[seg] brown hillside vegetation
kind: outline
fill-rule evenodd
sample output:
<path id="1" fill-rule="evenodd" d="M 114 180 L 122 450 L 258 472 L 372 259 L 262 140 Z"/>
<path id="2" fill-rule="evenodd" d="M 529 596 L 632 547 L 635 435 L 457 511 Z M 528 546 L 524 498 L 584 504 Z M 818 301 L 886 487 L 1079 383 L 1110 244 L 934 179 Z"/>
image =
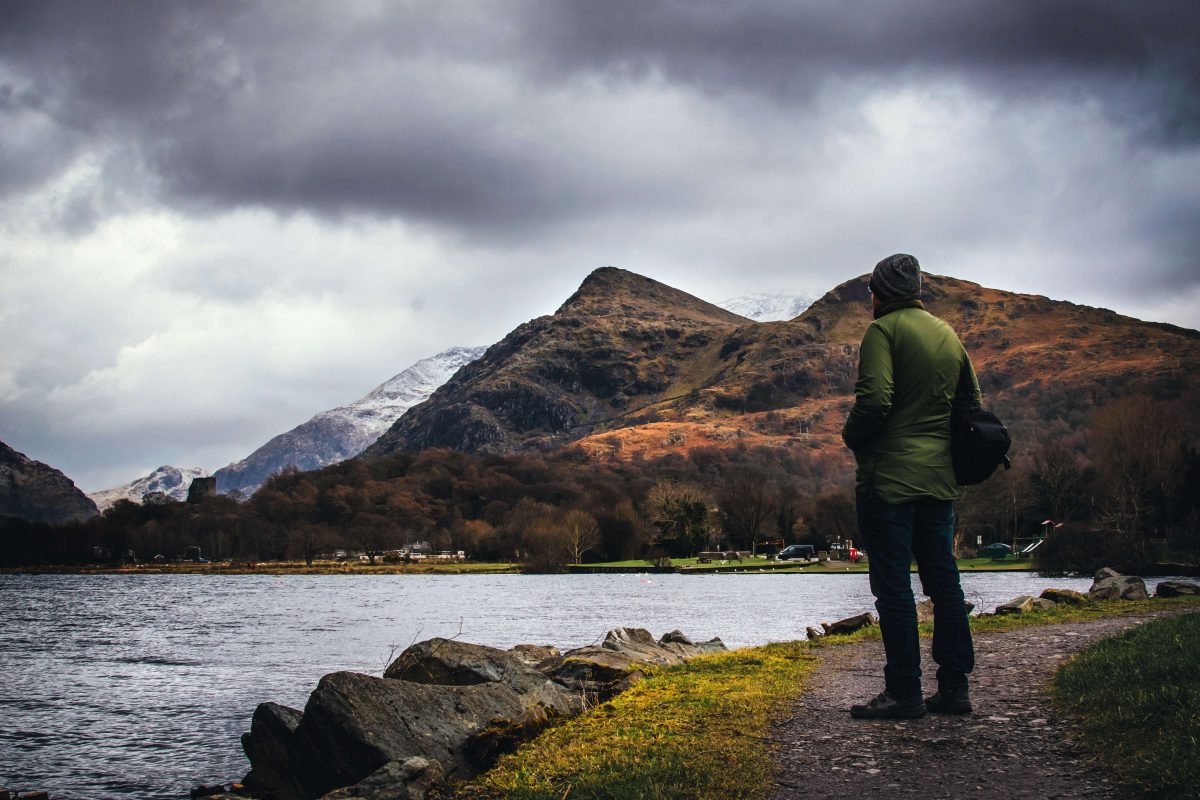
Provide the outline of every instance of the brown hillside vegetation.
<path id="1" fill-rule="evenodd" d="M 402 419 L 367 452 L 367 457 L 437 446 L 476 452 L 522 452 L 576 443 L 594 458 L 650 458 L 700 447 L 730 448 L 762 445 L 825 451 L 827 457 L 849 467 L 838 434 L 852 396 L 859 342 L 871 318 L 866 275 L 842 283 L 791 322 L 753 323 L 656 281 L 621 270 L 606 268 L 595 271 L 555 314 L 525 323 Z M 923 297 L 927 309 L 955 327 L 974 360 L 987 403 L 1007 420 L 1019 443 L 1081 428 L 1095 408 L 1120 395 L 1143 394 L 1159 399 L 1177 397 L 1186 390 L 1200 363 L 1200 332 L 1123 317 L 1111 311 L 1000 290 L 949 277 L 926 275 Z"/>
<path id="2" fill-rule="evenodd" d="M 464 367 L 426 402 L 409 411 L 363 455 L 369 457 L 442 446 L 462 451 L 506 453 L 543 449 L 566 444 L 618 419 L 634 425 L 648 420 L 637 414 L 649 405 L 687 392 L 705 380 L 705 353 L 748 320 L 678 290 L 626 271 L 607 267 L 594 271 L 554 315 L 537 318 L 518 327 L 477 361 Z"/>

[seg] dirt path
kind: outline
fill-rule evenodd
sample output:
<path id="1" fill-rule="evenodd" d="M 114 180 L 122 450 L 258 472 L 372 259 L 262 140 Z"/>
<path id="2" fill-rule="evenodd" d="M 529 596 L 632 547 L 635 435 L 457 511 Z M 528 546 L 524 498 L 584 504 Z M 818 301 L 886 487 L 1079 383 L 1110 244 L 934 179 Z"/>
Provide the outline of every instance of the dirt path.
<path id="1" fill-rule="evenodd" d="M 911 721 L 869 721 L 850 718 L 849 705 L 867 700 L 882 690 L 883 649 L 880 641 L 823 649 L 823 661 L 792 717 L 774 730 L 779 746 L 775 798 L 843 798 L 919 796 L 924 799 L 991 800 L 998 798 L 1109 798 L 1116 796 L 1104 777 L 1088 764 L 1086 756 L 1066 738 L 1070 726 L 1053 712 L 1047 693 L 1048 684 L 1061 660 L 1095 640 L 1169 612 L 1056 625 L 1030 627 L 976 637 L 977 666 L 971 677 L 974 714 L 961 717 L 934 715 Z M 933 662 L 929 653 L 929 639 L 924 639 L 923 667 L 932 692 Z"/>

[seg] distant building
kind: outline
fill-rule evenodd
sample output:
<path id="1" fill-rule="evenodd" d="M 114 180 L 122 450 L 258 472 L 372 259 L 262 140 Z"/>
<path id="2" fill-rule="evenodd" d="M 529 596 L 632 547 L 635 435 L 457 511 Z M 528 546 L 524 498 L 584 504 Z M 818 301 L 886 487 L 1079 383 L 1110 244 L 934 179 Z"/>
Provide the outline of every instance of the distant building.
<path id="1" fill-rule="evenodd" d="M 217 496 L 216 481 L 216 477 L 201 477 L 193 479 L 188 490 L 186 503 L 196 504 L 200 503 L 204 498 Z"/>

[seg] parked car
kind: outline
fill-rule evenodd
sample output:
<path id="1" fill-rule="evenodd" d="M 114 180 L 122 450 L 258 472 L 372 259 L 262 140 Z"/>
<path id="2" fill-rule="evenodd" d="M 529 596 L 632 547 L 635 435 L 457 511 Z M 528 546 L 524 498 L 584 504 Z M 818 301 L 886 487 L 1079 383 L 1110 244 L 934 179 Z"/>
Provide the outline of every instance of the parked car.
<path id="1" fill-rule="evenodd" d="M 783 549 L 775 558 L 780 561 L 795 560 L 807 560 L 815 556 L 815 549 L 813 545 L 797 544 L 793 544 Z"/>
<path id="2" fill-rule="evenodd" d="M 1007 544 L 1000 542 L 995 542 L 978 548 L 977 553 L 977 557 L 985 557 L 995 559 L 1001 559 L 1011 554 L 1012 548 Z"/>

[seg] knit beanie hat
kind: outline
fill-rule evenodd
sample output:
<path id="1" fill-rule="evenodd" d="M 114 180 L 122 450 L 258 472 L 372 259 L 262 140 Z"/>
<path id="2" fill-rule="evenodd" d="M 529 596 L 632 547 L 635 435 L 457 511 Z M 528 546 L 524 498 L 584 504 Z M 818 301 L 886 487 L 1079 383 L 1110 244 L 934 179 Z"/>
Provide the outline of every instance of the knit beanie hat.
<path id="1" fill-rule="evenodd" d="M 883 302 L 899 299 L 919 298 L 922 285 L 920 267 L 916 258 L 907 254 L 894 254 L 880 261 L 876 266 L 868 285 L 869 289 Z"/>

